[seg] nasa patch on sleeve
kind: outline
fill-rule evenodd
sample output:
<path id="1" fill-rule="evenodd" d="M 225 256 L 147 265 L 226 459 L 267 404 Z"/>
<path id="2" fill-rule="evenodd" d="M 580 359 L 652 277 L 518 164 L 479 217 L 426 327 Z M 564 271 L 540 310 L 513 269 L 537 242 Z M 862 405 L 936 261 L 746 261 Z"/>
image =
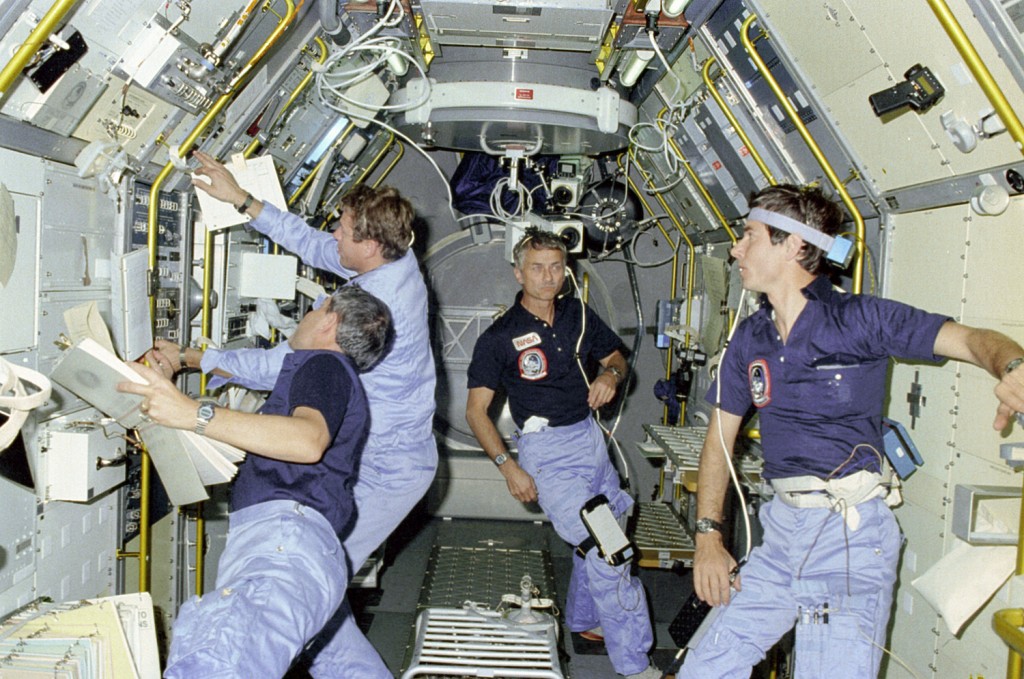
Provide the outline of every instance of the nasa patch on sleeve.
<path id="1" fill-rule="evenodd" d="M 548 375 L 548 368 L 546 356 L 541 348 L 532 348 L 520 353 L 518 361 L 520 377 L 523 379 L 532 381 L 542 379 Z"/>

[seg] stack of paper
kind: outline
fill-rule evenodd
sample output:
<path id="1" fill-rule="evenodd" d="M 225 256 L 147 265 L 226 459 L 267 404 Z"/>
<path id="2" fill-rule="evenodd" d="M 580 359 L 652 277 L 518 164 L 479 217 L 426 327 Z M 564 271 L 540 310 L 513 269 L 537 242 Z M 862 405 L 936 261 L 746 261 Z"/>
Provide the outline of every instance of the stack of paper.
<path id="1" fill-rule="evenodd" d="M 147 420 L 139 410 L 143 397 L 133 394 L 119 392 L 115 389 L 119 382 L 129 381 L 145 384 L 145 380 L 109 351 L 90 338 L 85 338 L 66 351 L 50 377 L 128 429 L 136 429 L 143 440 L 171 501 L 175 506 L 209 499 L 205 486 L 231 481 L 237 471 L 236 465 L 244 459 L 245 452 L 231 445 L 201 436 L 194 432 L 163 427 Z"/>
<path id="2" fill-rule="evenodd" d="M 148 593 L 140 593 L 100 599 L 58 604 L 34 604 L 18 611 L 0 625 L 0 675 L 6 679 L 36 679 L 56 677 L 62 679 L 104 679 L 111 678 L 158 679 L 160 675 L 152 602 Z"/>

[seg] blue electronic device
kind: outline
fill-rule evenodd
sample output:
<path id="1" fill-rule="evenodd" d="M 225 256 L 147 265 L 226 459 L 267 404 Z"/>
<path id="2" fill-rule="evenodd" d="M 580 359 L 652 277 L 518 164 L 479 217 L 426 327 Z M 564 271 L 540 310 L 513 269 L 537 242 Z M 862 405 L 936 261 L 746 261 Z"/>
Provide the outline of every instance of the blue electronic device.
<path id="1" fill-rule="evenodd" d="M 913 473 L 917 467 L 923 465 L 924 461 L 918 450 L 903 425 L 888 418 L 883 418 L 883 441 L 886 456 L 894 470 L 900 479 L 905 479 Z"/>

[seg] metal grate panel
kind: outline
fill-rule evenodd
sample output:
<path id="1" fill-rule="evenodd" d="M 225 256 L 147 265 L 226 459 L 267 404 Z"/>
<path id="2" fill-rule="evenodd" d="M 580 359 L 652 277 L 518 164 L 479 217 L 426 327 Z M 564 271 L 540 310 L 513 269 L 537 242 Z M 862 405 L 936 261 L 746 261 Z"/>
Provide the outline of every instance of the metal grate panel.
<path id="1" fill-rule="evenodd" d="M 494 608 L 500 602 L 502 594 L 518 594 L 523 574 L 529 574 L 544 598 L 555 598 L 554 578 L 550 555 L 546 550 L 507 549 L 490 546 L 482 547 L 458 547 L 435 545 L 432 550 L 420 595 L 419 608 L 435 607 L 460 608 L 467 601 Z"/>

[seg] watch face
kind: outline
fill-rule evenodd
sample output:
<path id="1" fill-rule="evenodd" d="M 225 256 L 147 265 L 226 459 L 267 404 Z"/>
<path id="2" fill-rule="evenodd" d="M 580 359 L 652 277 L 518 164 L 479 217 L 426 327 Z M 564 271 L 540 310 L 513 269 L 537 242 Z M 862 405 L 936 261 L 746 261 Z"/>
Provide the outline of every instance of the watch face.
<path id="1" fill-rule="evenodd" d="M 215 413 L 214 405 L 209 403 L 203 403 L 198 409 L 197 413 L 199 417 L 205 420 L 209 420 L 212 419 Z"/>
<path id="2" fill-rule="evenodd" d="M 699 533 L 705 533 L 713 531 L 721 531 L 721 524 L 711 519 L 703 518 L 705 519 L 699 519 L 695 524 L 696 531 Z"/>

